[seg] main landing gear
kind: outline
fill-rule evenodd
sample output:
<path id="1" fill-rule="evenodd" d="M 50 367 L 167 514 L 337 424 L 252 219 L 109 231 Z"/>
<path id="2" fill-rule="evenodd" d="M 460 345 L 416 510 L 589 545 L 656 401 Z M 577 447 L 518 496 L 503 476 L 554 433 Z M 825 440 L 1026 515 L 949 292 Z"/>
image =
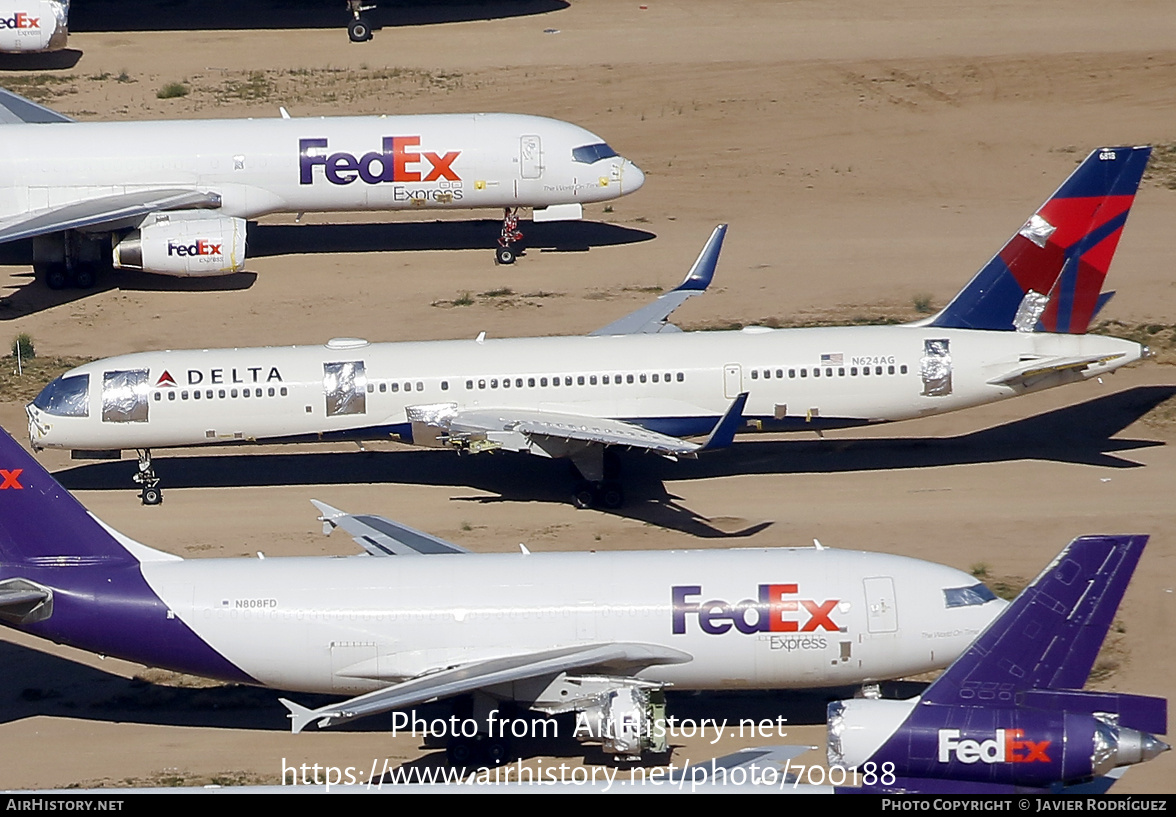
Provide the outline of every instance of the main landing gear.
<path id="1" fill-rule="evenodd" d="M 495 254 L 496 264 L 507 265 L 513 264 L 516 258 L 523 253 L 522 240 L 524 235 L 519 229 L 518 208 L 504 208 L 504 215 L 501 232 Z"/>
<path id="2" fill-rule="evenodd" d="M 142 504 L 146 506 L 160 505 L 162 501 L 162 491 L 158 486 L 160 481 L 154 470 L 149 449 L 138 449 L 138 471 L 133 478 L 140 487 L 140 496 Z"/>
<path id="3" fill-rule="evenodd" d="M 614 449 L 605 448 L 597 453 L 598 445 L 581 454 L 572 456 L 572 463 L 580 479 L 572 495 L 572 503 L 576 508 L 583 509 L 595 508 L 618 509 L 624 505 L 625 498 L 621 480 L 621 467 L 619 455 Z"/>
<path id="4" fill-rule="evenodd" d="M 363 13 L 376 9 L 376 4 L 368 3 L 363 0 L 347 0 L 348 8 L 352 18 L 348 25 L 349 38 L 351 42 L 366 42 L 372 38 L 372 26 L 368 17 Z"/>
<path id="5" fill-rule="evenodd" d="M 51 290 L 62 290 L 68 288 L 89 289 L 94 287 L 101 271 L 109 265 L 103 253 L 108 251 L 107 243 L 93 237 L 72 231 L 35 237 L 33 241 L 33 263 L 35 275 Z"/>

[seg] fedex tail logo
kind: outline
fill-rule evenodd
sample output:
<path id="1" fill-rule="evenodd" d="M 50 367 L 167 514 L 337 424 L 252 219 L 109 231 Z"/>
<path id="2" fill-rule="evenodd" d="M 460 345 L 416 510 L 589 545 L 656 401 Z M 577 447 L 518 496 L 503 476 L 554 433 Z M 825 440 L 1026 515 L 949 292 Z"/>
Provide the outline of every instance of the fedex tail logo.
<path id="1" fill-rule="evenodd" d="M 175 256 L 188 257 L 222 255 L 223 243 L 214 243 L 201 238 L 191 243 L 178 243 L 173 240 L 168 240 L 167 251 L 168 256 Z"/>
<path id="2" fill-rule="evenodd" d="M 1038 742 L 1023 740 L 1024 731 L 1019 729 L 996 729 L 994 738 L 981 741 L 960 738 L 960 729 L 939 729 L 938 734 L 938 759 L 940 763 L 948 763 L 955 760 L 968 765 L 980 762 L 988 764 L 1009 763 L 1050 762 L 1047 750 L 1052 741 L 1046 740 Z"/>
<path id="3" fill-rule="evenodd" d="M 17 12 L 14 16 L 6 19 L 0 17 L 0 29 L 13 29 L 17 30 L 40 29 L 39 18 L 30 17 L 25 12 Z"/>
<path id="4" fill-rule="evenodd" d="M 324 138 L 300 139 L 299 147 L 300 184 L 307 185 L 314 183 L 314 168 L 321 165 L 327 182 L 337 185 L 348 185 L 359 179 L 368 184 L 378 184 L 384 182 L 405 182 L 462 181 L 452 166 L 462 151 L 447 152 L 443 155 L 436 153 L 416 150 L 420 143 L 420 136 L 393 136 L 382 138 L 382 152 L 369 152 L 358 158 L 353 154 L 345 152 L 327 153 L 328 140 Z"/>
<path id="5" fill-rule="evenodd" d="M 698 603 L 691 599 L 702 595 L 702 586 L 672 586 L 673 616 L 673 634 L 684 634 L 687 629 L 687 616 L 697 616 L 698 625 L 703 632 L 709 634 L 723 634 L 734 628 L 743 634 L 813 632 L 819 629 L 834 632 L 840 631 L 839 626 L 832 620 L 831 615 L 839 600 L 831 598 L 819 603 L 815 600 L 784 598 L 798 594 L 798 584 L 760 584 L 758 588 L 758 599 L 744 599 L 736 604 L 719 599 Z"/>

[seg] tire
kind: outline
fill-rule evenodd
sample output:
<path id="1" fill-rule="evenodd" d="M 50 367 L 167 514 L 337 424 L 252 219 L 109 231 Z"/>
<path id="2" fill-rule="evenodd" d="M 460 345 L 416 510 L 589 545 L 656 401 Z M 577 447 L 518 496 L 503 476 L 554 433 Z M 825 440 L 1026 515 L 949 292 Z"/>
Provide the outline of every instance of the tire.
<path id="1" fill-rule="evenodd" d="M 83 289 L 90 289 L 95 286 L 97 279 L 96 271 L 92 265 L 88 264 L 82 264 L 75 268 L 73 272 L 73 284 L 76 288 Z"/>
<path id="2" fill-rule="evenodd" d="M 511 760 L 511 749 L 509 741 L 499 738 L 488 740 L 484 748 L 485 758 L 488 766 L 500 766 L 505 764 Z"/>
<path id="3" fill-rule="evenodd" d="M 602 506 L 607 509 L 616 509 L 621 508 L 624 504 L 624 493 L 620 483 L 605 483 L 600 490 L 600 501 Z"/>
<path id="4" fill-rule="evenodd" d="M 458 768 L 465 768 L 473 762 L 476 752 L 475 744 L 470 740 L 462 738 L 456 738 L 449 741 L 446 747 L 446 757 L 450 766 Z"/>
<path id="5" fill-rule="evenodd" d="M 46 267 L 44 279 L 47 286 L 50 290 L 63 290 L 69 285 L 69 278 L 67 270 L 64 264 L 54 263 Z"/>
<path id="6" fill-rule="evenodd" d="M 496 263 L 502 265 L 510 265 L 514 263 L 516 258 L 515 250 L 511 247 L 505 247 L 501 246 L 496 249 L 495 259 Z"/>
<path id="7" fill-rule="evenodd" d="M 357 17 L 352 19 L 348 26 L 348 34 L 351 42 L 365 42 L 371 39 L 372 34 L 369 22 L 363 17 Z"/>
<path id="8" fill-rule="evenodd" d="M 141 496 L 142 504 L 146 506 L 154 506 L 162 503 L 162 493 L 160 489 L 155 487 L 147 487 L 142 490 Z"/>
<path id="9" fill-rule="evenodd" d="M 579 509 L 591 509 L 595 504 L 596 494 L 589 486 L 584 486 L 576 489 L 572 496 L 572 504 Z"/>

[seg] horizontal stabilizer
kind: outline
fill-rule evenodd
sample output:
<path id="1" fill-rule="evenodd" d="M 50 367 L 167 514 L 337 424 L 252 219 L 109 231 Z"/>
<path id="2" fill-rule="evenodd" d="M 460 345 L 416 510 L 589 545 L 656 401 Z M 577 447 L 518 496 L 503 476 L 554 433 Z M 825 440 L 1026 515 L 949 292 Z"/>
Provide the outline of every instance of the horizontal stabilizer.
<path id="1" fill-rule="evenodd" d="M 194 208 L 219 208 L 221 200 L 219 195 L 192 190 L 163 189 L 159 190 L 145 190 L 96 198 L 34 211 L 0 221 L 0 243 L 51 233 L 130 221 L 157 211 Z"/>
<path id="2" fill-rule="evenodd" d="M 320 520 L 324 522 L 324 534 L 338 526 L 351 535 L 353 540 L 373 556 L 450 554 L 469 552 L 459 546 L 380 516 L 370 515 L 352 515 L 317 500 L 311 500 L 312 504 L 321 512 Z"/>
<path id="3" fill-rule="evenodd" d="M 649 666 L 684 663 L 692 660 L 691 654 L 658 645 L 617 643 L 577 646 L 481 661 L 428 674 L 332 705 L 310 710 L 283 699 L 282 703 L 291 711 L 292 731 L 297 733 L 316 720 L 323 729 L 341 721 L 363 717 L 500 684 L 543 676 L 555 676 L 570 670 L 596 669 L 633 674 Z"/>
<path id="4" fill-rule="evenodd" d="M 48 589 L 20 578 L 11 578 L 0 582 L 0 620 L 17 625 L 47 618 L 52 614 L 52 592 Z"/>
<path id="5" fill-rule="evenodd" d="M 1008 372 L 988 380 L 987 384 L 994 385 L 1025 386 L 1031 385 L 1033 380 L 1052 374 L 1064 371 L 1081 371 L 1093 365 L 1103 364 L 1124 357 L 1124 352 L 1106 355 L 1044 358 L 1028 362 Z"/>
<path id="6" fill-rule="evenodd" d="M 1015 706 L 1018 693 L 1036 689 L 1081 689 L 1086 681 L 1124 593 L 1149 537 L 1145 535 L 1087 536 L 1075 539 L 1014 601 L 924 693 L 920 701 L 926 704 L 973 704 L 980 690 L 1000 690 L 994 697 L 984 699 L 989 706 Z"/>
<path id="7" fill-rule="evenodd" d="M 666 331 L 680 331 L 677 327 L 667 323 L 669 316 L 689 298 L 704 293 L 712 281 L 727 228 L 726 223 L 716 227 L 688 274 L 680 285 L 646 306 L 600 329 L 591 332 L 590 336 L 603 336 L 637 334 L 651 334 Z"/>

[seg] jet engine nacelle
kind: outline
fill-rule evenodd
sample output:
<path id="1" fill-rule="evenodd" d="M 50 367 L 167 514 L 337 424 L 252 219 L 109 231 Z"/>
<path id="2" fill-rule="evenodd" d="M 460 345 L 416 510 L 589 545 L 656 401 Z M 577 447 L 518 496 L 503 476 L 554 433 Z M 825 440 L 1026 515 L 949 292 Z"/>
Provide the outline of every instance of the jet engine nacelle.
<path id="1" fill-rule="evenodd" d="M 65 47 L 68 36 L 68 3 L 60 0 L 0 0 L 0 53 L 24 53 L 54 51 Z"/>
<path id="2" fill-rule="evenodd" d="M 116 268 L 138 270 L 181 277 L 200 277 L 225 275 L 241 271 L 246 255 L 246 223 L 244 219 L 177 212 L 155 213 L 113 247 L 113 264 Z"/>
<path id="3" fill-rule="evenodd" d="M 888 776 L 870 787 L 901 792 L 915 779 L 945 779 L 1023 787 L 1047 787 L 1055 782 L 1070 783 L 1108 774 L 1114 768 L 1138 763 L 1156 756 L 1168 747 L 1150 734 L 1122 725 L 1118 713 L 1093 711 L 1063 711 L 1021 707 L 919 705 L 917 700 L 899 701 L 857 699 L 830 703 L 828 710 L 828 759 L 830 766 L 864 769 L 868 763 L 875 774 Z M 1080 703 L 1080 693 L 1066 691 L 1070 703 Z M 1120 696 L 1105 696 L 1091 701 L 1103 704 Z"/>
<path id="4" fill-rule="evenodd" d="M 596 704 L 584 708 L 577 715 L 577 734 L 581 739 L 600 742 L 604 751 L 620 760 L 631 761 L 639 760 L 644 752 L 661 753 L 668 751 L 668 743 L 664 726 L 665 716 L 664 693 L 659 689 L 650 689 L 643 686 L 626 685 L 606 691 Z"/>

